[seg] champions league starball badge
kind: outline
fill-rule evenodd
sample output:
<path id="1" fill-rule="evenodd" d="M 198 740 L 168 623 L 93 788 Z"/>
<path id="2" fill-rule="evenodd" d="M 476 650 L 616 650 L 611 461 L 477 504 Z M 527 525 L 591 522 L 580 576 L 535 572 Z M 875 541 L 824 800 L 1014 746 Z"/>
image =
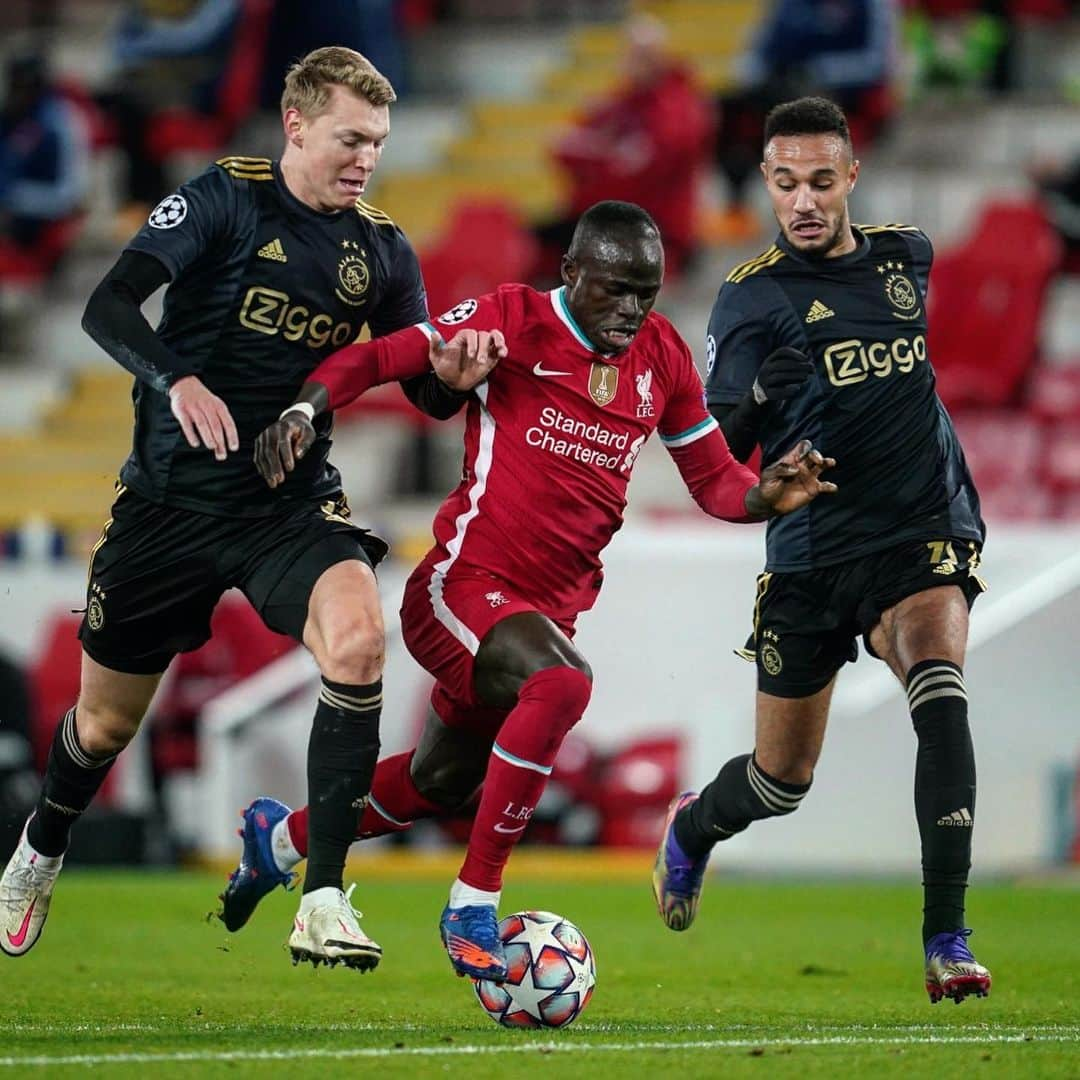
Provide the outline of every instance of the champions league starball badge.
<path id="1" fill-rule="evenodd" d="M 476 299 L 467 299 L 461 301 L 438 318 L 437 322 L 447 325 L 459 324 L 470 318 L 478 308 Z"/>
<path id="2" fill-rule="evenodd" d="M 151 227 L 157 229 L 169 229 L 177 226 L 185 220 L 188 208 L 187 203 L 183 196 L 175 193 L 163 199 L 154 209 L 148 218 L 148 222 Z"/>

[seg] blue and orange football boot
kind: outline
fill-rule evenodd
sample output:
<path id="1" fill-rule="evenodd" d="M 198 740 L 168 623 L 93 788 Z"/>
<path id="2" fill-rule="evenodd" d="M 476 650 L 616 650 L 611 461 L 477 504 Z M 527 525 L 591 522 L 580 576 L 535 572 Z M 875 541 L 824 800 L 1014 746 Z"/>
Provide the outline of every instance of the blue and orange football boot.
<path id="1" fill-rule="evenodd" d="M 497 914 L 494 905 L 482 904 L 453 908 L 448 905 L 443 911 L 440 920 L 440 937 L 457 975 L 500 982 L 505 980 L 508 972 L 506 956 L 499 934 Z"/>
<path id="2" fill-rule="evenodd" d="M 279 885 L 291 890 L 299 876 L 295 872 L 279 870 L 273 856 L 271 838 L 273 827 L 291 813 L 290 808 L 277 800 L 266 797 L 258 797 L 242 813 L 244 825 L 237 833 L 242 837 L 243 847 L 240 863 L 230 876 L 227 886 L 219 898 L 222 902 L 222 908 L 217 914 L 230 932 L 235 932 L 244 926 L 262 898 Z"/>
<path id="3" fill-rule="evenodd" d="M 696 916 L 704 873 L 708 863 L 708 854 L 695 859 L 684 853 L 675 837 L 674 820 L 679 812 L 698 799 L 696 792 L 684 792 L 670 802 L 663 836 L 657 854 L 652 875 L 653 892 L 659 914 L 669 929 L 680 931 L 689 928 Z"/>
<path id="4" fill-rule="evenodd" d="M 958 931 L 941 933 L 931 938 L 925 947 L 926 963 L 925 985 L 932 1004 L 948 997 L 959 1005 L 967 996 L 988 997 L 992 980 L 990 971 L 976 961 L 967 944 L 967 939 L 973 932 L 969 929 L 962 929 Z"/>

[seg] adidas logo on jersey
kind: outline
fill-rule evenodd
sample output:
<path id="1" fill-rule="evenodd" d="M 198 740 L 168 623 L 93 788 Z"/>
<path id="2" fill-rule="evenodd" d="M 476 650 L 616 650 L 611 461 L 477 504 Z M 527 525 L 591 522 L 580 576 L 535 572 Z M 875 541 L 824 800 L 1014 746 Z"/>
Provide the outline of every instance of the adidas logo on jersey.
<path id="1" fill-rule="evenodd" d="M 973 819 L 967 807 L 954 811 L 938 819 L 937 826 L 956 827 L 973 827 Z"/>
<path id="2" fill-rule="evenodd" d="M 815 322 L 834 316 L 835 312 L 830 309 L 819 300 L 815 300 L 812 304 L 805 318 L 805 322 L 809 324 Z"/>
<path id="3" fill-rule="evenodd" d="M 256 251 L 258 256 L 264 258 L 283 263 L 288 261 L 279 238 L 275 238 Z"/>

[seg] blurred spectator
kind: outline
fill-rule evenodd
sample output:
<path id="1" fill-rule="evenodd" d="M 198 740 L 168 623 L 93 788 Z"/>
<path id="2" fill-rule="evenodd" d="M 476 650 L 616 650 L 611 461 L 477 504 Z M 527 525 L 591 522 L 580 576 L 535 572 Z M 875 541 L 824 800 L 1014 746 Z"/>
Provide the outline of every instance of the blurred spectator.
<path id="1" fill-rule="evenodd" d="M 554 158 L 566 170 L 572 188 L 565 216 L 536 230 L 543 249 L 538 255 L 538 285 L 568 248 L 574 224 L 584 209 L 605 198 L 632 201 L 644 207 L 657 222 L 663 239 L 668 279 L 675 277 L 695 254 L 699 190 L 712 151 L 713 117 L 708 99 L 696 88 L 691 72 L 667 52 L 667 32 L 663 24 L 647 16 L 637 16 L 627 24 L 623 61 L 624 81 L 609 97 L 596 105 L 554 146 Z"/>
<path id="2" fill-rule="evenodd" d="M 408 71 L 402 31 L 408 19 L 411 24 L 430 16 L 421 5 L 404 3 L 400 0 L 322 0 L 316 3 L 304 3 L 297 0 L 277 0 L 271 24 L 262 81 L 261 104 L 277 113 L 283 80 L 288 69 L 296 60 L 314 49 L 330 45 L 347 46 L 366 56 L 391 82 L 400 99 L 408 93 Z"/>
<path id="3" fill-rule="evenodd" d="M 0 353 L 6 359 L 20 356 L 29 348 L 33 330 L 32 306 L 23 302 L 23 289 L 39 285 L 52 274 L 82 226 L 82 204 L 88 188 L 89 146 L 83 112 L 51 81 L 44 58 L 36 53 L 14 57 L 5 71 L 6 92 L 0 117 Z"/>
<path id="4" fill-rule="evenodd" d="M 98 95 L 99 101 L 117 127 L 117 135 L 126 159 L 125 196 L 129 206 L 119 227 L 126 237 L 137 227 L 168 186 L 161 161 L 148 150 L 149 130 L 155 113 L 171 107 L 186 107 L 212 116 L 216 108 L 217 92 L 229 55 L 242 5 L 241 0 L 130 0 L 117 23 L 111 40 L 113 73 L 108 87 Z"/>
<path id="5" fill-rule="evenodd" d="M 1059 234 L 1065 246 L 1065 271 L 1080 274 L 1080 152 L 1069 162 L 1041 162 L 1032 169 L 1032 177 L 1039 189 L 1046 215 Z"/>
<path id="6" fill-rule="evenodd" d="M 821 95 L 834 101 L 845 110 L 856 149 L 879 134 L 892 112 L 891 86 L 895 59 L 895 0 L 776 0 L 757 30 L 750 48 L 739 64 L 739 91 L 720 97 L 717 163 L 729 187 L 727 208 L 706 224 L 708 239 L 737 241 L 753 238 L 760 227 L 746 200 L 747 182 L 761 162 L 761 142 L 765 116 L 775 104 L 806 95 Z"/>
<path id="7" fill-rule="evenodd" d="M 13 58 L 6 71 L 6 93 L 0 119 L 0 277 L 3 273 L 5 255 L 33 254 L 50 227 L 79 212 L 87 191 L 89 150 L 84 122 L 77 108 L 52 84 L 43 56 L 32 54 Z"/>
<path id="8" fill-rule="evenodd" d="M 984 90 L 1005 91 L 1012 88 L 1012 46 L 1014 33 L 1009 3 L 1004 0 L 980 0 L 967 10 L 945 18 L 935 18 L 935 5 L 927 0 L 918 0 L 907 12 L 904 23 L 904 38 L 913 63 L 910 92 L 913 99 L 926 95 L 940 97 L 943 93 L 966 94 Z"/>

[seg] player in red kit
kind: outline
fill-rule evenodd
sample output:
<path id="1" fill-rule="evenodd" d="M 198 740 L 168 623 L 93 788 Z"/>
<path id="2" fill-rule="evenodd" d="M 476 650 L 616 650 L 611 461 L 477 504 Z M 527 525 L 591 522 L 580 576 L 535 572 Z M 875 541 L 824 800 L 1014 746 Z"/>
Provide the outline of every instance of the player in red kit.
<path id="1" fill-rule="evenodd" d="M 456 811 L 482 787 L 465 860 L 440 921 L 443 942 L 457 973 L 497 979 L 507 974 L 496 918 L 504 867 L 514 844 L 528 825 L 566 732 L 580 719 L 590 699 L 592 670 L 572 642 L 576 617 L 593 606 L 602 582 L 601 552 L 622 523 L 627 484 L 641 446 L 657 428 L 693 497 L 710 516 L 750 522 L 797 510 L 834 486 L 818 477 L 831 464 L 804 441 L 758 477 L 735 461 L 703 401 L 702 383 L 687 347 L 667 319 L 651 311 L 664 275 L 658 228 L 646 212 L 631 203 L 603 202 L 583 214 L 562 265 L 563 287 L 543 294 L 523 285 L 505 285 L 486 297 L 464 300 L 436 321 L 447 329 L 477 332 L 477 350 L 499 350 L 500 361 L 468 403 L 463 480 L 438 511 L 434 525 L 435 545 L 407 582 L 401 613 L 403 636 L 412 656 L 437 680 L 425 729 L 415 750 L 381 760 L 357 835 L 367 837 L 399 831 L 416 819 Z M 336 353 L 315 370 L 295 406 L 259 437 L 255 462 L 271 487 L 286 482 L 294 459 L 310 442 L 310 415 L 343 405 L 372 384 L 422 372 L 442 337 L 435 326 L 420 326 Z M 307 814 L 264 798 L 257 813 L 263 816 L 224 895 L 222 918 L 231 930 L 243 925 L 261 896 L 286 880 L 304 853 Z"/>

